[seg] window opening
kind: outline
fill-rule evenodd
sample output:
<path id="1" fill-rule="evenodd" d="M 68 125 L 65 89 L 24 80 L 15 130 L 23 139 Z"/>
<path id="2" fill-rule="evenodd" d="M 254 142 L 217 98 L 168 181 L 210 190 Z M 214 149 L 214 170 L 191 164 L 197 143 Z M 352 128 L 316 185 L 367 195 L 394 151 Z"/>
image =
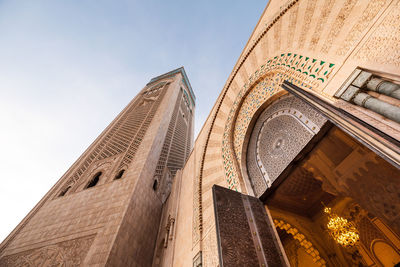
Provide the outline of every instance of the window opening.
<path id="1" fill-rule="evenodd" d="M 158 185 L 158 181 L 156 180 L 154 180 L 153 185 L 153 190 L 155 191 L 156 190 Z"/>
<path id="2" fill-rule="evenodd" d="M 125 170 L 122 170 L 115 176 L 115 180 L 122 178 L 123 174 L 124 174 Z"/>
<path id="3" fill-rule="evenodd" d="M 72 186 L 70 186 L 66 187 L 64 190 L 63 189 L 59 195 L 59 197 L 61 197 L 65 195 L 69 190 L 71 187 Z"/>
<path id="4" fill-rule="evenodd" d="M 88 184 L 86 187 L 87 188 L 93 187 L 98 183 L 99 179 L 102 174 L 102 172 L 98 172 L 92 179 Z"/>

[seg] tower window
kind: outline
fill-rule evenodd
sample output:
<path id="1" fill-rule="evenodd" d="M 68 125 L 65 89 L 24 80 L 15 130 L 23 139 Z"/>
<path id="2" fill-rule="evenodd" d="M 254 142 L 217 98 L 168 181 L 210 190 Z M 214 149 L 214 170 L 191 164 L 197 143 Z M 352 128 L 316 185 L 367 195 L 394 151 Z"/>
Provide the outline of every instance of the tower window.
<path id="1" fill-rule="evenodd" d="M 70 186 L 66 187 L 64 190 L 63 189 L 59 195 L 59 197 L 61 197 L 65 195 L 69 190 L 71 187 L 72 186 Z"/>
<path id="2" fill-rule="evenodd" d="M 153 183 L 153 190 L 156 191 L 158 186 L 158 182 L 156 178 Z"/>
<path id="3" fill-rule="evenodd" d="M 98 172 L 91 180 L 87 185 L 86 188 L 94 187 L 98 182 L 100 177 L 102 174 L 102 172 Z"/>
<path id="4" fill-rule="evenodd" d="M 119 171 L 117 175 L 116 175 L 114 179 L 116 180 L 122 178 L 123 174 L 124 174 L 125 170 L 120 170 L 122 171 Z"/>

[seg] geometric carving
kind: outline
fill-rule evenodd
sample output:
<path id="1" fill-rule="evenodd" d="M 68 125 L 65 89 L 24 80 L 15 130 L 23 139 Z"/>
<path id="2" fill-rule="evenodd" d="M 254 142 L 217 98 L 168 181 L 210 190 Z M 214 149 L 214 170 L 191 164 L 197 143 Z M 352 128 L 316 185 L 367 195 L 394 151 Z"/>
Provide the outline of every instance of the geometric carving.
<path id="1" fill-rule="evenodd" d="M 171 118 L 165 138 L 162 148 L 160 156 L 157 163 L 155 172 L 154 177 L 159 182 L 163 175 L 165 167 L 169 165 L 168 162 L 170 152 L 171 148 L 171 143 L 174 136 L 174 132 L 179 109 L 180 103 L 182 100 L 182 91 L 180 91 L 178 96 L 178 100 L 175 104 L 175 105 Z M 174 175 L 176 173 L 173 173 L 173 177 Z"/>
<path id="2" fill-rule="evenodd" d="M 127 167 L 131 163 L 142 140 L 168 87 L 168 82 L 161 82 L 145 91 L 135 99 L 132 105 L 118 120 L 113 127 L 108 130 L 94 148 L 80 161 L 82 163 L 68 173 L 69 178 L 64 183 L 60 191 L 64 191 L 69 186 L 76 188 L 78 180 L 87 174 L 88 170 L 93 167 L 94 162 L 115 156 L 119 154 L 124 154 L 117 169 L 117 171 Z M 69 193 L 73 191 L 72 189 Z"/>
<path id="3" fill-rule="evenodd" d="M 321 203 L 330 203 L 335 196 L 323 191 L 322 186 L 322 182 L 314 178 L 313 173 L 299 166 L 297 166 L 279 185 L 279 186 L 274 192 L 274 194 L 269 196 L 266 203 L 269 207 L 276 207 L 281 210 L 284 210 L 291 213 L 310 218 L 312 218 L 321 211 L 323 207 Z"/>
<path id="4" fill-rule="evenodd" d="M 191 148 L 191 139 L 190 135 L 192 111 L 191 108 L 186 91 L 181 88 L 179 92 L 170 121 L 158 161 L 155 169 L 154 180 L 160 185 L 158 189 L 155 189 L 156 193 L 160 200 L 164 203 L 170 192 L 173 178 L 175 177 L 177 170 L 183 168 Z"/>
<path id="5" fill-rule="evenodd" d="M 278 84 L 281 81 L 277 81 L 276 75 L 268 75 L 253 88 L 246 97 L 243 103 L 241 108 L 238 113 L 234 129 L 234 144 L 233 144 L 237 158 L 239 161 L 241 157 L 242 147 L 242 142 L 244 139 L 246 134 L 247 126 L 252 118 L 257 109 L 271 96 L 276 93 L 279 89 Z"/>
<path id="6" fill-rule="evenodd" d="M 286 262 L 280 248 L 279 241 L 275 233 L 273 224 L 266 213 L 263 203 L 257 198 L 245 195 L 229 189 L 214 185 L 212 189 L 213 193 L 214 208 L 219 250 L 220 266 L 286 266 Z"/>
<path id="7" fill-rule="evenodd" d="M 0 259 L 0 266 L 16 266 L 14 267 L 26 266 L 77 266 L 81 265 L 94 239 L 94 235 L 66 241 L 40 248 L 30 250 L 11 255 L 8 255 Z"/>
<path id="8" fill-rule="evenodd" d="M 274 30 L 274 39 L 275 51 L 279 51 L 279 50 L 281 46 L 281 35 L 282 21 L 280 18 L 275 24 L 273 28 Z"/>
<path id="9" fill-rule="evenodd" d="M 292 172 L 290 177 L 283 182 L 277 190 L 286 197 L 304 197 L 310 194 L 317 195 L 317 191 L 321 189 L 321 182 L 315 179 L 314 178 L 311 172 L 299 167 L 296 170 Z M 308 202 L 310 202 L 310 198 L 308 198 Z"/>
<path id="10" fill-rule="evenodd" d="M 341 9 L 335 20 L 331 25 L 329 33 L 321 49 L 321 52 L 328 53 L 332 45 L 339 34 L 342 28 L 345 24 L 345 22 L 350 13 L 357 2 L 357 0 L 346 0 Z M 331 9 L 330 5 L 327 9 Z M 374 1 L 376 0 L 371 0 Z"/>
<path id="11" fill-rule="evenodd" d="M 218 248 L 218 244 L 217 240 L 216 231 L 215 227 L 213 226 L 209 232 L 208 230 L 208 232 L 204 238 L 203 246 L 203 250 L 202 254 L 203 258 L 203 266 L 218 266 L 219 262 Z"/>
<path id="12" fill-rule="evenodd" d="M 304 248 L 307 253 L 308 254 L 312 257 L 314 262 L 315 262 L 320 266 L 326 266 L 326 261 L 322 258 L 321 257 L 320 253 L 315 247 L 307 238 L 304 234 L 302 234 L 299 230 L 288 223 L 280 219 L 274 219 L 274 223 L 276 227 L 283 230 L 288 234 L 292 236 L 294 240 L 297 240 L 296 244 L 297 244 Z M 286 252 L 286 247 L 285 250 Z"/>
<path id="13" fill-rule="evenodd" d="M 90 180 L 94 178 L 97 173 L 101 172 L 102 174 L 99 181 L 99 184 L 103 184 L 107 182 L 112 181 L 111 175 L 112 169 L 120 160 L 124 153 L 117 154 L 113 157 L 95 161 L 90 165 L 86 171 L 79 180 L 74 183 L 72 189 L 67 193 L 71 194 L 71 193 L 83 190 Z"/>
<path id="14" fill-rule="evenodd" d="M 360 241 L 366 246 L 364 247 L 370 248 L 373 241 L 377 239 L 386 240 L 385 236 L 380 232 L 370 220 L 370 219 L 366 217 L 362 217 L 356 226 L 358 229 L 360 233 Z"/>
<path id="15" fill-rule="evenodd" d="M 383 64 L 392 64 L 398 67 L 400 66 L 399 56 L 400 58 L 400 27 L 399 23 L 400 13 L 400 3 L 399 1 L 391 7 L 391 11 L 380 25 L 375 29 L 373 34 L 369 37 L 367 41 L 357 53 L 355 56 L 356 59 L 360 59 L 366 61 L 370 61 Z"/>
<path id="16" fill-rule="evenodd" d="M 298 2 L 296 2 L 292 8 L 289 15 L 289 28 L 288 33 L 289 33 L 286 37 L 287 43 L 287 47 L 291 47 L 293 42 L 294 34 L 296 27 L 297 18 L 298 16 L 299 4 L 295 4 Z M 268 54 L 267 52 L 266 54 Z"/>
<path id="17" fill-rule="evenodd" d="M 340 178 L 345 180 L 345 186 L 352 189 L 346 193 L 357 202 L 362 208 L 367 210 L 375 216 L 382 219 L 393 229 L 397 232 L 400 232 L 400 185 L 398 181 L 399 171 L 393 166 L 378 156 L 375 156 L 375 161 L 367 161 L 364 166 L 360 167 L 356 170 L 351 175 Z"/>
<path id="18" fill-rule="evenodd" d="M 298 43 L 299 43 L 298 47 L 301 48 L 303 47 L 305 43 L 305 39 L 307 35 L 308 30 L 310 29 L 309 25 L 311 24 L 313 15 L 314 15 L 314 12 L 317 1 L 314 1 L 310 0 L 312 1 L 307 1 L 307 5 L 306 10 L 304 15 L 304 19 L 303 26 L 301 30 L 301 32 Z"/>
<path id="19" fill-rule="evenodd" d="M 273 95 L 281 90 L 281 85 L 284 80 L 288 80 L 303 88 L 316 90 L 329 79 L 335 64 L 292 53 L 284 53 L 269 60 L 250 76 L 247 81 L 238 93 L 229 113 L 226 122 L 223 136 L 222 149 L 222 153 L 226 180 L 230 189 L 241 191 L 240 187 L 237 168 L 234 162 L 241 161 L 241 154 L 242 148 L 248 127 L 256 111 Z"/>
<path id="20" fill-rule="evenodd" d="M 361 36 L 363 31 L 368 28 L 368 26 L 385 4 L 389 0 L 372 0 L 374 1 L 369 1 L 368 6 L 364 10 L 362 14 L 359 19 L 351 29 L 346 36 L 346 38 L 336 52 L 336 55 L 344 56 Z"/>
<path id="21" fill-rule="evenodd" d="M 159 106 L 161 101 L 167 90 L 169 83 L 161 83 L 160 87 L 155 87 L 158 89 L 150 89 L 150 91 L 146 91 L 147 97 L 150 95 L 154 100 L 150 101 L 151 105 L 141 106 L 133 106 L 131 113 L 128 118 L 130 120 L 126 122 L 125 130 L 128 130 L 132 136 L 127 144 L 129 145 L 127 148 L 125 153 L 118 168 L 119 169 L 129 165 L 132 161 L 151 122 Z"/>
<path id="22" fill-rule="evenodd" d="M 200 236 L 202 233 L 202 216 L 201 218 L 202 211 L 202 207 L 201 194 L 202 194 L 200 182 L 199 175 L 195 175 L 193 183 L 193 206 L 192 227 L 192 243 L 193 245 L 200 241 Z"/>
<path id="23" fill-rule="evenodd" d="M 321 12 L 318 16 L 319 18 L 313 33 L 310 41 L 309 42 L 309 50 L 315 50 L 316 47 L 320 39 L 320 36 L 323 31 L 325 27 L 325 23 L 327 22 L 327 18 L 331 12 L 334 0 L 326 0 L 324 3 L 324 7 Z"/>
<path id="24" fill-rule="evenodd" d="M 266 108 L 259 117 L 256 122 L 248 144 L 247 155 L 247 168 L 249 173 L 249 177 L 256 195 L 261 196 L 280 174 L 290 163 L 320 129 L 326 121 L 326 119 L 309 106 L 299 99 L 293 96 L 288 96 L 282 98 Z"/>
<path id="25" fill-rule="evenodd" d="M 191 121 L 192 113 L 189 101 L 185 90 L 181 88 L 173 112 L 168 128 L 159 159 L 156 168 L 155 175 L 155 179 L 160 179 L 166 166 L 168 167 L 173 177 L 174 177 L 178 169 L 182 168 L 189 154 L 191 143 L 190 134 L 188 129 L 191 129 Z"/>

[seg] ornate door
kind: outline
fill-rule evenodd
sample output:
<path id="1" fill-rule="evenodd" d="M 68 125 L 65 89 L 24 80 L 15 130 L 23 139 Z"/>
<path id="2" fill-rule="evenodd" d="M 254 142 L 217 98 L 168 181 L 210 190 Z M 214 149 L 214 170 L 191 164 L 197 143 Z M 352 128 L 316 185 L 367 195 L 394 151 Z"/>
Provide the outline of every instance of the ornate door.
<path id="1" fill-rule="evenodd" d="M 220 267 L 233 266 L 289 266 L 282 246 L 272 221 L 270 217 L 267 213 L 262 202 L 257 198 L 242 194 L 229 189 L 214 185 L 213 188 L 213 196 L 220 263 Z"/>

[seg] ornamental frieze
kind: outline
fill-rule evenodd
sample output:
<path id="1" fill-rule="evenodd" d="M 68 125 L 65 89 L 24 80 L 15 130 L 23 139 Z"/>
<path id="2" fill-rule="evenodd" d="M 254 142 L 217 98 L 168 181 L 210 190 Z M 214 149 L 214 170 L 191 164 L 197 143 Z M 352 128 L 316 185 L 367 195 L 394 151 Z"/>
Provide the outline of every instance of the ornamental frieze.
<path id="1" fill-rule="evenodd" d="M 229 188 L 234 190 L 241 191 L 240 184 L 238 178 L 238 171 L 234 162 L 240 160 L 243 143 L 247 129 L 253 116 L 265 101 L 283 89 L 279 87 L 285 79 L 296 85 L 309 90 L 320 90 L 326 83 L 334 69 L 335 64 L 293 53 L 284 53 L 269 60 L 250 76 L 248 80 L 239 92 L 232 106 L 227 119 L 224 131 L 222 145 L 222 152 L 225 176 Z"/>

